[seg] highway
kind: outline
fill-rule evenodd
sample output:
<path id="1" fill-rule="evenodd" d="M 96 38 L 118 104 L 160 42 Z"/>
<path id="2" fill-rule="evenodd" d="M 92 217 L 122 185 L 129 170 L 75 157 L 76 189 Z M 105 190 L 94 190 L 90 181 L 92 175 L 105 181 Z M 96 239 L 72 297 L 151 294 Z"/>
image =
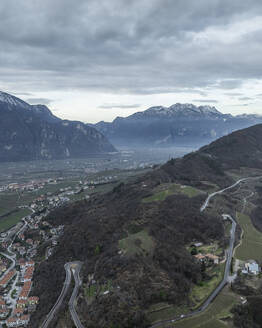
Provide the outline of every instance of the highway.
<path id="1" fill-rule="evenodd" d="M 64 265 L 64 266 L 66 273 L 66 277 L 64 283 L 63 288 L 56 302 L 49 313 L 47 315 L 44 321 L 40 327 L 43 328 L 47 328 L 52 320 L 53 320 L 54 316 L 58 311 L 62 304 L 68 291 L 69 287 L 71 283 L 72 273 L 73 271 L 73 275 L 75 282 L 74 290 L 73 291 L 68 304 L 71 316 L 74 323 L 77 328 L 84 328 L 78 316 L 75 308 L 76 298 L 78 294 L 79 288 L 81 285 L 81 280 L 79 274 L 82 265 L 81 262 L 76 261 L 74 262 L 69 262 Z"/>
<path id="2" fill-rule="evenodd" d="M 220 283 L 211 294 L 200 307 L 196 310 L 190 313 L 159 322 L 151 326 L 151 328 L 161 327 L 165 324 L 173 323 L 182 319 L 189 318 L 201 313 L 205 310 L 221 291 L 227 283 L 230 275 L 230 271 L 233 254 L 235 240 L 236 222 L 229 214 L 223 214 L 223 219 L 228 219 L 232 222 L 232 227 L 230 233 L 230 241 L 229 246 L 226 252 L 226 257 L 227 257 L 223 280 Z M 209 201 L 215 196 L 235 187 L 242 182 L 252 179 L 257 179 L 262 178 L 261 176 L 257 177 L 249 177 L 240 179 L 232 185 L 209 195 L 200 209 L 200 212 L 202 212 L 206 209 L 209 204 Z"/>
<path id="3" fill-rule="evenodd" d="M 47 328 L 50 323 L 52 320 L 56 312 L 57 312 L 61 305 L 68 291 L 71 281 L 71 267 L 72 263 L 66 263 L 64 266 L 66 272 L 66 276 L 62 290 L 56 302 L 49 313 L 47 315 L 44 321 L 40 327 L 43 328 Z"/>
<path id="4" fill-rule="evenodd" d="M 75 268 L 72 268 L 74 278 L 75 282 L 74 290 L 73 291 L 71 297 L 69 301 L 69 309 L 72 319 L 74 323 L 77 328 L 84 328 L 78 316 L 75 308 L 76 298 L 78 294 L 79 288 L 81 285 L 81 281 L 79 275 L 79 273 L 81 269 L 81 263 L 77 263 L 75 266 Z"/>

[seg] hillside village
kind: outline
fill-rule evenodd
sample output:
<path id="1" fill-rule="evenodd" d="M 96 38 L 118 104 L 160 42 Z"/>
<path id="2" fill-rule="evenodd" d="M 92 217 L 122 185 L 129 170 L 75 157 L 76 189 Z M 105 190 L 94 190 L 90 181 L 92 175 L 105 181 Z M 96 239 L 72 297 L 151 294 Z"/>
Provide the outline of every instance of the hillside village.
<path id="1" fill-rule="evenodd" d="M 45 214 L 38 216 L 29 216 L 23 219 L 23 223 L 19 223 L 7 232 L 7 236 L 1 238 L 1 261 L 2 269 L 0 279 L 0 287 L 2 295 L 0 299 L 0 322 L 8 327 L 15 327 L 26 326 L 29 322 L 31 313 L 35 311 L 39 302 L 39 296 L 31 294 L 33 282 L 33 278 L 36 262 L 32 259 L 38 256 L 38 246 L 42 245 L 46 243 L 48 251 L 46 254 L 45 259 L 52 253 L 53 248 L 57 245 L 59 236 L 63 233 L 63 226 L 59 226 L 58 228 L 54 228 L 44 220 Z"/>
<path id="2" fill-rule="evenodd" d="M 63 178 L 51 179 L 42 179 L 32 180 L 26 183 L 11 183 L 0 187 L 0 192 L 9 192 L 34 193 L 43 190 L 43 193 L 39 195 L 28 205 L 20 205 L 19 208 L 27 208 L 31 210 L 32 214 L 25 217 L 14 226 L 0 234 L 0 326 L 6 325 L 6 327 L 26 327 L 29 323 L 31 314 L 36 310 L 39 303 L 39 295 L 32 295 L 33 278 L 36 265 L 43 260 L 47 260 L 53 253 L 59 242 L 59 238 L 63 232 L 63 226 L 54 227 L 44 219 L 52 210 L 70 201 L 70 197 L 79 194 L 88 189 L 93 190 L 99 185 L 111 183 L 117 180 L 117 176 L 112 176 L 102 176 L 92 180 L 81 180 L 73 186 L 69 185 L 58 189 L 54 192 L 44 192 L 46 186 L 57 185 L 65 180 Z M 39 254 L 39 249 L 45 249 L 44 254 Z M 90 196 L 85 195 L 86 199 Z"/>

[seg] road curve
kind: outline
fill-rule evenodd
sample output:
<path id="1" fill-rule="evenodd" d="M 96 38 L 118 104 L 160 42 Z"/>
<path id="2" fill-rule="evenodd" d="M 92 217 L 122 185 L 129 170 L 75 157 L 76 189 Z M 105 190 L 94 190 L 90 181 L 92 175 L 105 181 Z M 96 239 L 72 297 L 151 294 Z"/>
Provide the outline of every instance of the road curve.
<path id="1" fill-rule="evenodd" d="M 171 319 L 161 321 L 151 326 L 150 328 L 155 328 L 163 326 L 163 324 L 173 323 L 182 319 L 193 317 L 195 315 L 199 314 L 205 310 L 216 297 L 228 282 L 233 253 L 235 240 L 236 223 L 234 219 L 228 214 L 222 214 L 223 218 L 231 220 L 232 226 L 230 236 L 230 242 L 229 246 L 227 250 L 227 257 L 223 280 L 220 283 L 211 294 L 205 301 L 197 310 L 179 317 L 175 317 Z M 210 200 L 215 196 L 235 187 L 242 182 L 248 180 L 253 179 L 257 179 L 262 178 L 262 176 L 257 177 L 249 177 L 240 179 L 232 185 L 209 195 L 200 209 L 200 213 L 204 211 L 208 205 Z"/>
<path id="2" fill-rule="evenodd" d="M 72 319 L 74 323 L 77 328 L 84 328 L 79 318 L 75 308 L 76 298 L 78 294 L 79 288 L 81 285 L 81 280 L 79 274 L 82 265 L 83 264 L 79 263 L 75 265 L 75 268 L 72 268 L 74 278 L 75 282 L 75 286 L 70 299 L 69 302 L 69 309 Z"/>
<path id="3" fill-rule="evenodd" d="M 215 192 L 209 195 L 202 206 L 201 205 L 200 212 L 203 212 L 205 210 L 209 203 L 210 199 L 219 194 L 223 193 L 223 192 L 233 188 L 235 187 L 242 182 L 247 181 L 245 180 L 257 179 L 262 178 L 262 176 L 257 176 L 259 177 L 249 177 L 240 179 L 230 186 L 223 189 Z"/>
<path id="4" fill-rule="evenodd" d="M 49 313 L 47 315 L 44 321 L 40 327 L 43 328 L 47 328 L 50 323 L 52 320 L 55 314 L 58 310 L 62 303 L 66 295 L 71 282 L 71 263 L 66 263 L 64 266 L 66 272 L 66 276 L 62 290 L 56 302 Z"/>

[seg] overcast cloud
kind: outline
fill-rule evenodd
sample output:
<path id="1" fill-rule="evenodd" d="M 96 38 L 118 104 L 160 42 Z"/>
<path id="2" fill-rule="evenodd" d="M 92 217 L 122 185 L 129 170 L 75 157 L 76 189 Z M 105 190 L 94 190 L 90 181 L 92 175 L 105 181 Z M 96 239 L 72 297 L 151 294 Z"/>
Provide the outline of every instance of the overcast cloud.
<path id="1" fill-rule="evenodd" d="M 2 90 L 32 95 L 31 100 L 35 98 L 46 100 L 60 109 L 62 115 L 69 117 L 77 114 L 79 118 L 92 121 L 103 119 L 103 109 L 108 111 L 107 103 L 122 104 L 113 106 L 110 115 L 106 114 L 108 119 L 118 115 L 121 108 L 127 114 L 136 111 L 136 106 L 159 105 L 156 101 L 161 101 L 161 105 L 168 105 L 183 100 L 190 102 L 200 95 L 198 102 L 208 103 L 208 99 L 220 104 L 221 110 L 229 111 L 231 105 L 242 107 L 245 97 L 252 98 L 261 91 L 262 68 L 262 0 L 253 1 L 225 0 L 100 0 L 0 0 L 0 86 Z M 252 110 L 259 111 L 262 104 L 256 101 Z M 238 96 L 233 104 L 230 94 Z M 73 98 L 71 103 L 65 93 Z M 75 104 L 74 113 L 69 110 Z"/>

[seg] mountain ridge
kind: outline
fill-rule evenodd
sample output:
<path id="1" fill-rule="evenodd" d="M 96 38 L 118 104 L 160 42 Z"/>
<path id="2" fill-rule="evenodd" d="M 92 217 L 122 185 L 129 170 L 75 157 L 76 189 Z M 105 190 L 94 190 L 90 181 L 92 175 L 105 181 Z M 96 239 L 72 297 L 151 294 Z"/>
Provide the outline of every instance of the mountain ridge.
<path id="1" fill-rule="evenodd" d="M 130 145 L 135 146 L 178 146 L 190 143 L 200 146 L 210 142 L 224 135 L 226 135 L 236 130 L 244 128 L 258 123 L 262 123 L 262 116 L 248 114 L 233 116 L 230 114 L 224 114 L 219 111 L 213 106 L 196 106 L 192 104 L 184 104 L 178 103 L 169 107 L 159 106 L 151 107 L 144 111 L 137 112 L 126 117 L 118 117 L 110 123 L 102 121 L 93 125 L 111 141 L 116 145 L 122 146 L 126 146 Z"/>
<path id="2" fill-rule="evenodd" d="M 93 127 L 88 126 L 81 122 L 75 121 L 63 120 L 53 115 L 51 111 L 44 105 L 31 105 L 18 98 L 2 92 L 0 94 L 0 161 L 21 161 L 51 159 L 60 159 L 86 157 L 92 154 L 96 154 L 108 152 L 115 152 L 116 150 L 103 134 L 98 131 Z"/>

